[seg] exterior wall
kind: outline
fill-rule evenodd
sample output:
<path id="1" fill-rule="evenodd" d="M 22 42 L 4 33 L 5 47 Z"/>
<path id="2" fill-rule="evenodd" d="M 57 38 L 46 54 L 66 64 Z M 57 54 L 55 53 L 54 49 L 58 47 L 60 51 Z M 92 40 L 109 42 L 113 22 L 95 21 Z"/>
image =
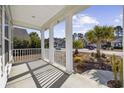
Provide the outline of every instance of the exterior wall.
<path id="1" fill-rule="evenodd" d="M 12 27 L 10 13 L 8 7 L 9 6 L 0 6 L 2 10 L 2 15 L 1 13 L 2 17 L 0 19 L 2 21 L 0 35 L 0 39 L 1 37 L 0 42 L 1 46 L 0 49 L 1 47 L 0 62 L 0 87 L 5 87 L 6 85 L 8 74 L 10 73 L 11 67 L 12 64 L 10 63 L 12 60 L 12 48 L 11 44 L 12 46 L 11 39 L 12 41 L 11 36 L 12 32 L 11 31 L 12 28 L 10 27 Z M 8 60 L 6 60 L 7 57 L 5 56 L 8 56 Z M 5 15 L 5 11 L 6 13 L 6 18 Z M 5 43 L 5 41 L 7 42 L 9 43 Z M 6 48 L 7 46 L 7 50 Z"/>

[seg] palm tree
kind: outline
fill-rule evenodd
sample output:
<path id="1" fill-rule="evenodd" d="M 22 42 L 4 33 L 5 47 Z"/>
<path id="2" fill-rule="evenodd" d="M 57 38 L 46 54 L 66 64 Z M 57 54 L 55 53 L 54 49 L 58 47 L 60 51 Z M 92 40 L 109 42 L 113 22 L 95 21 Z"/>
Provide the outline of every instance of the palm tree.
<path id="1" fill-rule="evenodd" d="M 75 50 L 74 54 L 78 54 L 78 52 L 79 54 L 78 49 L 83 48 L 83 41 L 81 40 L 74 40 L 73 43 L 73 48 L 75 48 Z"/>
<path id="2" fill-rule="evenodd" d="M 102 42 L 106 42 L 111 41 L 114 37 L 114 28 L 111 26 L 95 26 L 92 30 L 88 31 L 85 35 L 86 39 L 90 42 L 88 43 L 96 43 L 97 47 L 97 57 L 100 58 L 100 52 L 101 44 Z"/>

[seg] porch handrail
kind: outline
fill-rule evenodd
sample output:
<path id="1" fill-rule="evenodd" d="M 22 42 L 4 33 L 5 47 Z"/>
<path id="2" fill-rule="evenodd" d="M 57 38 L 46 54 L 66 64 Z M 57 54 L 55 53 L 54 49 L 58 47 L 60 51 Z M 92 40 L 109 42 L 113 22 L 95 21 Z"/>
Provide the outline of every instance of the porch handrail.
<path id="1" fill-rule="evenodd" d="M 14 63 L 23 62 L 35 60 L 41 58 L 41 48 L 23 48 L 25 49 L 21 48 L 23 49 L 13 49 L 13 53 Z"/>

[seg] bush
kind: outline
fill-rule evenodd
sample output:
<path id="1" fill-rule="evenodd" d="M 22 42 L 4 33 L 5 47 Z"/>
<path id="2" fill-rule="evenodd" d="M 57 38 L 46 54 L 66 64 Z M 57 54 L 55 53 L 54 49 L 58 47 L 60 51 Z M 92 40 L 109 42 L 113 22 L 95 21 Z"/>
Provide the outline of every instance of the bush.
<path id="1" fill-rule="evenodd" d="M 114 47 L 111 47 L 111 50 L 114 50 Z"/>
<path id="2" fill-rule="evenodd" d="M 106 56 L 103 52 L 101 56 L 102 58 L 106 58 Z"/>
<path id="3" fill-rule="evenodd" d="M 74 56 L 74 62 L 76 63 L 81 62 L 81 57 L 76 56 L 75 58 Z"/>
<path id="4" fill-rule="evenodd" d="M 91 56 L 95 58 L 98 58 L 99 57 L 98 53 L 91 53 Z"/>
<path id="5" fill-rule="evenodd" d="M 114 77 L 114 82 L 120 81 L 119 82 L 119 83 L 116 84 L 122 87 L 123 85 L 123 62 L 122 58 L 119 58 L 119 59 L 114 55 L 112 55 L 111 58 L 112 69 Z M 109 80 L 108 83 L 110 82 Z M 114 85 L 113 87 L 115 87 Z"/>
<path id="6" fill-rule="evenodd" d="M 95 57 L 95 53 L 93 51 L 91 54 L 92 57 Z"/>

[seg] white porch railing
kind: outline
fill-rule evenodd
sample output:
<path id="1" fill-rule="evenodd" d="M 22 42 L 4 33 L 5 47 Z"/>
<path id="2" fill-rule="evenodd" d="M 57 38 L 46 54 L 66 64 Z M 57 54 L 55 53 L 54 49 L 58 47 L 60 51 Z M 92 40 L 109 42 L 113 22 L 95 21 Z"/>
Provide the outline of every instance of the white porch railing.
<path id="1" fill-rule="evenodd" d="M 41 58 L 41 48 L 27 48 L 29 49 L 25 48 L 27 49 L 13 49 L 13 53 L 14 63 L 21 62 L 23 62 L 35 60 Z"/>
<path id="2" fill-rule="evenodd" d="M 49 49 L 45 49 L 45 59 L 49 61 Z"/>
<path id="3" fill-rule="evenodd" d="M 27 48 L 29 49 L 25 48 L 27 49 L 13 49 L 13 53 L 14 63 L 24 62 L 31 61 L 41 58 L 41 48 Z M 55 50 L 54 53 L 54 62 L 65 67 L 66 65 L 66 52 L 61 50 Z M 49 49 L 45 49 L 45 59 L 49 60 Z"/>
<path id="4" fill-rule="evenodd" d="M 65 67 L 66 65 L 66 52 L 61 50 L 55 50 L 54 53 L 54 62 L 60 65 Z M 45 60 L 48 60 L 49 62 L 49 49 L 45 49 Z"/>
<path id="5" fill-rule="evenodd" d="M 54 57 L 55 63 L 56 63 L 65 67 L 66 65 L 66 52 L 64 51 L 59 50 L 55 50 L 54 53 Z"/>

